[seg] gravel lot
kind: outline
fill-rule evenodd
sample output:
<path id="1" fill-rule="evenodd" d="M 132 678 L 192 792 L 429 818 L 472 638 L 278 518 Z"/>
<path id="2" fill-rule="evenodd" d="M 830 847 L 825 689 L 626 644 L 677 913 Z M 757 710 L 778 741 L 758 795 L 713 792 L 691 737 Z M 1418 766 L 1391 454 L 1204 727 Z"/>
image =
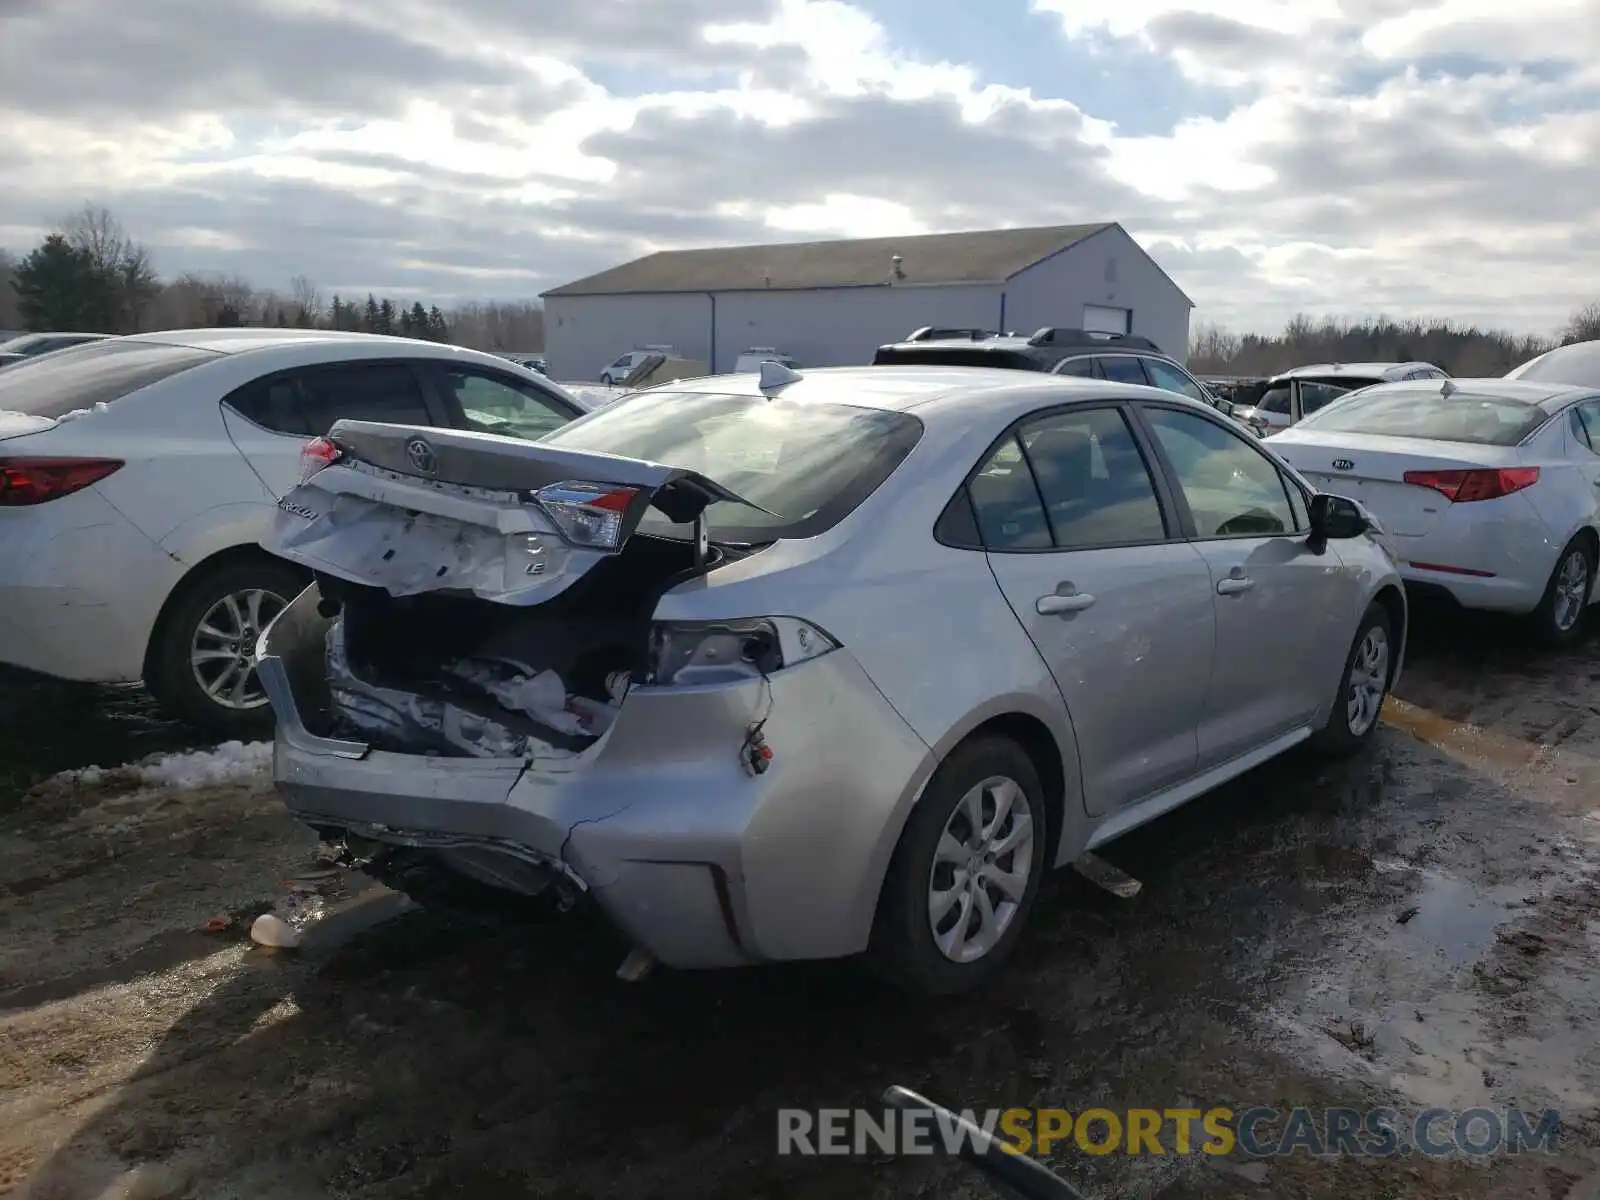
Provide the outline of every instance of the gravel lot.
<path id="1" fill-rule="evenodd" d="M 112 773 L 93 785 L 46 783 L 0 805 L 0 1191 L 58 1200 L 189 1195 L 224 1198 L 800 1197 L 985 1196 L 969 1174 L 944 1160 L 776 1159 L 776 1108 L 869 1104 L 894 1081 L 958 1106 L 1167 1107 L 1334 1105 L 1559 1107 L 1565 1120 L 1561 1153 L 1467 1161 L 1088 1157 L 1063 1149 L 1051 1161 L 1096 1197 L 1582 1197 L 1600 1195 L 1600 992 L 1595 979 L 1600 883 L 1600 641 L 1558 658 L 1533 652 L 1502 624 L 1425 613 L 1400 696 L 1371 755 L 1333 770 L 1298 756 L 1275 764 L 1109 848 L 1106 856 L 1146 885 L 1130 902 L 1059 875 L 1043 897 L 1022 962 L 985 993 L 951 1002 L 911 1005 L 841 964 L 614 981 L 625 947 L 593 923 L 567 917 L 485 928 L 459 926 L 354 879 L 307 876 L 315 844 L 283 815 L 263 782 L 152 792 Z M 192 742 L 192 732 L 153 722 L 138 694 L 13 685 L 3 690 L 0 797 L 60 768 L 114 762 Z M 292 954 L 251 947 L 244 930 L 296 880 L 322 893 L 329 913 Z"/>

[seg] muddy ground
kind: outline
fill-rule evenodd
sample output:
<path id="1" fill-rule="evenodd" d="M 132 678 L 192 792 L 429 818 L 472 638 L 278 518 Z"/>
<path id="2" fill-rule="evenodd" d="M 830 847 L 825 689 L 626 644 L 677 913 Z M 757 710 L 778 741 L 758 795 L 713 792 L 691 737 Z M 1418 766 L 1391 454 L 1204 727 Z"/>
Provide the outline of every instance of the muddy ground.
<path id="1" fill-rule="evenodd" d="M 1430 613 L 1386 727 L 1370 755 L 1332 770 L 1292 756 L 1109 847 L 1107 857 L 1145 883 L 1138 898 L 1123 902 L 1069 874 L 1051 881 L 1021 962 L 985 993 L 952 1002 L 910 1004 L 839 964 L 615 981 L 624 946 L 581 918 L 484 928 L 459 925 L 353 880 L 314 874 L 312 839 L 287 821 L 262 783 L 152 794 L 109 779 L 94 787 L 46 785 L 0 805 L 0 1192 L 63 1200 L 190 1195 L 211 1198 L 442 1198 L 985 1196 L 966 1169 L 942 1160 L 775 1158 L 777 1108 L 865 1105 L 896 1081 L 959 1106 L 1231 1107 L 1560 1108 L 1565 1123 L 1559 1151 L 1471 1160 L 1085 1156 L 1069 1147 L 1051 1161 L 1094 1197 L 1589 1198 L 1600 1194 L 1600 987 L 1595 977 L 1600 878 L 1600 640 L 1560 657 L 1534 652 L 1505 625 Z M 10 689 L 11 779 L 182 743 L 186 730 L 144 723 L 137 698 L 119 697 L 124 723 L 104 722 L 102 702 Z M 292 954 L 251 947 L 244 930 L 296 880 L 325 892 L 331 913 Z"/>

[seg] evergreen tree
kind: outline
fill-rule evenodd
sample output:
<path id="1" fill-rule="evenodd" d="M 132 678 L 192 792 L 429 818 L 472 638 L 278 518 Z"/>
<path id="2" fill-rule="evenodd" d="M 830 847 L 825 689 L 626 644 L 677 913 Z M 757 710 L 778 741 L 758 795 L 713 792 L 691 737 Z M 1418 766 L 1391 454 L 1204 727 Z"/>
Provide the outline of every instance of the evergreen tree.
<path id="1" fill-rule="evenodd" d="M 62 234 L 51 234 L 16 267 L 12 284 L 17 295 L 20 314 L 27 329 L 37 331 L 95 331 L 95 321 L 102 307 L 103 298 L 92 260 L 86 252 L 74 246 Z"/>
<path id="2" fill-rule="evenodd" d="M 426 339 L 429 335 L 429 317 L 427 312 L 418 300 L 413 305 L 406 315 L 410 327 L 409 336 Z"/>
<path id="3" fill-rule="evenodd" d="M 378 311 L 378 322 L 374 332 L 389 335 L 395 334 L 395 307 L 391 300 L 384 298 L 380 303 Z"/>
<path id="4" fill-rule="evenodd" d="M 369 292 L 366 302 L 361 329 L 370 333 L 377 332 L 380 320 L 380 312 L 375 297 Z"/>
<path id="5" fill-rule="evenodd" d="M 449 329 L 445 316 L 437 306 L 433 306 L 428 312 L 427 321 L 427 337 L 431 340 L 446 343 L 449 339 Z"/>

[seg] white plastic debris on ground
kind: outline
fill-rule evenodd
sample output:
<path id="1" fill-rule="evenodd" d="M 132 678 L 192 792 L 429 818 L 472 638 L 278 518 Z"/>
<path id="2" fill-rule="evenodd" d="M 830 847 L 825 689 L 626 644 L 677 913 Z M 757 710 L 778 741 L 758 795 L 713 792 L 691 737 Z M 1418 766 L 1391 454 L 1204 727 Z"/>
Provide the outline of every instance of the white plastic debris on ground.
<path id="1" fill-rule="evenodd" d="M 54 778 L 60 783 L 93 785 L 113 781 L 184 790 L 223 784 L 247 782 L 266 773 L 272 761 L 272 745 L 266 742 L 248 743 L 229 741 L 211 749 L 153 756 L 136 763 L 112 767 L 95 766 L 62 772 Z"/>

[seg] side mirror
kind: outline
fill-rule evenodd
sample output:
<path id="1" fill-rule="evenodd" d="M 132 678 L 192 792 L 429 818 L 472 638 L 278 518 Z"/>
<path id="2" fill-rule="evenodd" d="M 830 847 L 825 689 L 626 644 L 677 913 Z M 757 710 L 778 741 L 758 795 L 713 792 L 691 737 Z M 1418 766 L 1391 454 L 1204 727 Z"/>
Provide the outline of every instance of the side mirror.
<path id="1" fill-rule="evenodd" d="M 1309 509 L 1312 549 L 1319 553 L 1329 540 L 1346 540 L 1356 538 L 1367 532 L 1372 526 L 1367 514 L 1356 502 L 1345 497 L 1319 492 L 1311 498 Z"/>

